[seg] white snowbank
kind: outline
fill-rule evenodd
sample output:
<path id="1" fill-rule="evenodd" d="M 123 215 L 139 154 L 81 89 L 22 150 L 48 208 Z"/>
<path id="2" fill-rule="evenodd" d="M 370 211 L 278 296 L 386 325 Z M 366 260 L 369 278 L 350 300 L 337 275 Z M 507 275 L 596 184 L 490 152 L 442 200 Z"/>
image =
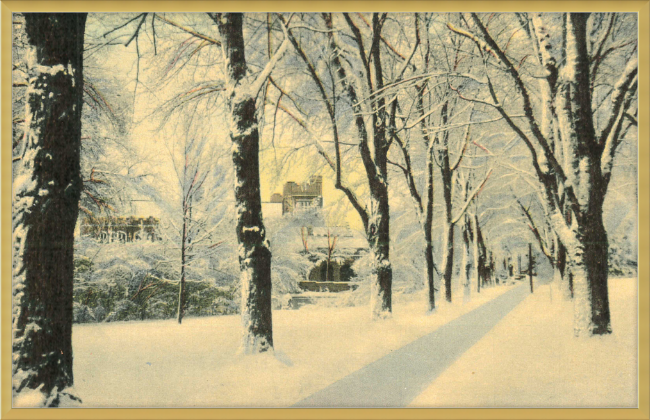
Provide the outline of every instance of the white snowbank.
<path id="1" fill-rule="evenodd" d="M 236 355 L 240 337 L 240 316 L 226 316 L 203 318 L 186 318 L 180 326 L 174 320 L 93 324 L 74 324 L 73 332 L 75 388 L 85 407 L 270 407 L 289 406 L 396 349 L 432 331 L 441 325 L 473 309 L 511 288 L 502 286 L 487 289 L 467 304 L 441 305 L 437 312 L 427 316 L 425 294 L 421 294 L 417 300 L 396 299 L 393 319 L 371 323 L 369 307 L 325 308 L 305 307 L 296 311 L 286 310 L 273 312 L 275 353 L 252 356 Z"/>
<path id="2" fill-rule="evenodd" d="M 410 406 L 417 407 L 636 407 L 638 403 L 637 374 L 637 279 L 610 279 L 609 286 L 613 334 L 609 335 L 580 338 L 573 337 L 573 316 L 571 304 L 559 301 L 556 292 L 551 303 L 549 285 L 541 286 L 433 382 Z"/>

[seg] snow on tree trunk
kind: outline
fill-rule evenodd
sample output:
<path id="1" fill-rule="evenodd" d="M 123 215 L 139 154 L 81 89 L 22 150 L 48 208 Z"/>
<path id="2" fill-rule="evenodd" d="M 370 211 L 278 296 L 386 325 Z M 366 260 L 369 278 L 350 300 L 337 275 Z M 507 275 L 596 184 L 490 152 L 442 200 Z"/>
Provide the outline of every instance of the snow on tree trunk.
<path id="1" fill-rule="evenodd" d="M 374 255 L 374 264 L 371 277 L 371 293 L 370 297 L 371 319 L 378 319 L 389 318 L 392 313 L 392 267 L 389 258 L 389 213 L 388 195 L 386 190 L 385 196 L 378 200 L 376 214 L 371 218 L 368 229 L 367 235 L 370 248 Z"/>
<path id="2" fill-rule="evenodd" d="M 563 229 L 568 257 L 568 265 L 565 272 L 569 271 L 570 282 L 569 286 L 574 302 L 574 331 L 577 336 L 584 334 L 604 334 L 611 333 L 611 329 L 608 292 L 608 240 L 602 217 L 602 207 L 598 210 L 598 203 L 594 212 L 586 217 L 588 220 L 583 221 L 583 227 L 574 222 L 573 229 Z"/>
<path id="3" fill-rule="evenodd" d="M 566 221 L 557 213 L 555 219 L 558 232 L 568 252 L 570 270 L 573 277 L 574 306 L 575 310 L 574 325 L 575 334 L 605 334 L 611 331 L 607 283 L 608 279 L 608 241 L 603 222 L 602 207 L 607 185 L 601 170 L 601 147 L 597 142 L 592 115 L 589 69 L 590 64 L 587 43 L 587 24 L 588 14 L 573 13 L 566 18 L 566 62 L 560 74 L 556 105 L 559 127 L 563 142 L 563 154 L 567 163 L 566 175 L 575 195 L 570 228 L 566 228 Z"/>
<path id="4" fill-rule="evenodd" d="M 638 89 L 638 59 L 634 53 L 629 57 L 622 73 L 610 93 L 610 114 L 597 137 L 593 111 L 601 105 L 592 103 L 592 81 L 591 66 L 594 60 L 602 57 L 591 57 L 587 33 L 589 13 L 570 13 L 563 16 L 563 41 L 564 57 L 560 60 L 552 59 L 552 44 L 538 14 L 533 18 L 540 62 L 546 69 L 548 88 L 542 87 L 542 122 L 536 118 L 530 95 L 516 65 L 510 60 L 491 35 L 477 14 L 471 14 L 473 22 L 486 42 L 480 47 L 494 54 L 505 67 L 516 85 L 531 133 L 542 152 L 532 143 L 531 138 L 514 123 L 503 109 L 498 110 L 510 126 L 525 142 L 531 153 L 533 165 L 537 176 L 544 188 L 547 214 L 553 229 L 567 249 L 569 281 L 573 288 L 575 305 L 575 331 L 577 335 L 605 334 L 611 332 L 607 282 L 608 270 L 608 242 L 603 223 L 602 206 L 611 176 L 613 160 L 624 133 L 623 122 Z M 560 63 L 559 71 L 555 74 L 555 63 Z M 496 101 L 493 88 L 491 96 Z M 549 94 L 555 96 L 549 102 Z"/>
<path id="5" fill-rule="evenodd" d="M 73 309 L 73 253 L 74 233 L 82 184 L 80 169 L 83 45 L 86 13 L 61 14 L 27 13 L 25 27 L 29 43 L 27 57 L 29 72 L 26 113 L 26 129 L 21 162 L 13 182 L 14 199 L 13 214 L 13 272 L 12 293 L 13 297 L 12 320 L 12 385 L 16 406 L 27 402 L 20 397 L 29 395 L 30 405 L 36 403 L 40 406 L 61 406 L 78 400 L 71 389 L 73 385 L 72 323 Z"/>
<path id="6" fill-rule="evenodd" d="M 371 294 L 370 298 L 371 316 L 372 320 L 388 318 L 392 315 L 392 268 L 389 258 L 390 236 L 389 231 L 390 209 L 389 205 L 387 164 L 390 144 L 387 140 L 387 121 L 386 102 L 383 96 L 370 100 L 372 130 L 367 129 L 363 114 L 362 103 L 355 87 L 348 76 L 354 73 L 349 67 L 349 62 L 340 58 L 341 53 L 337 39 L 336 31 L 330 31 L 328 35 L 332 60 L 338 79 L 344 87 L 352 103 L 352 107 L 355 114 L 354 122 L 359 140 L 359 151 L 368 182 L 372 210 L 368 216 L 365 209 L 356 208 L 363 220 L 369 247 L 374 256 L 374 263 L 371 278 Z M 370 52 L 373 57 L 375 88 L 381 90 L 383 86 L 383 73 L 379 48 L 373 48 Z M 355 36 L 361 58 L 365 60 L 366 54 L 358 32 Z M 333 28 L 332 15 L 324 13 L 323 17 L 326 25 L 329 29 Z M 370 65 L 366 70 L 367 80 L 371 80 Z M 378 14 L 373 14 L 373 24 L 377 25 Z M 374 35 L 378 37 L 380 33 L 380 26 L 376 26 L 377 31 Z M 372 92 L 372 84 L 366 87 Z M 361 88 L 359 92 L 364 92 L 366 88 Z M 349 25 L 354 26 L 353 22 L 349 20 Z M 393 112 L 397 109 L 394 105 Z"/>
<path id="7" fill-rule="evenodd" d="M 222 46 L 226 62 L 226 96 L 229 113 L 229 123 L 230 137 L 233 143 L 232 156 L 235 172 L 235 199 L 237 215 L 236 233 L 239 245 L 239 257 L 242 301 L 241 306 L 242 321 L 244 329 L 241 350 L 244 354 L 255 354 L 273 349 L 271 291 L 271 254 L 262 219 L 261 206 L 259 160 L 259 132 L 256 111 L 256 92 L 251 91 L 251 85 L 246 78 L 247 68 L 243 30 L 243 15 L 239 13 L 224 13 L 217 19 L 222 40 Z"/>

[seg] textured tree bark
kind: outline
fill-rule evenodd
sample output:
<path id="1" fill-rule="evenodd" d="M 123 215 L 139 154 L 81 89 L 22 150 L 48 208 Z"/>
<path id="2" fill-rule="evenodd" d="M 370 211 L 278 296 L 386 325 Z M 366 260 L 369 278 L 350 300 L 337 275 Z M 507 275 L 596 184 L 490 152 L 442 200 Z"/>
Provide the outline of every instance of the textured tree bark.
<path id="1" fill-rule="evenodd" d="M 371 295 L 370 299 L 371 315 L 372 319 L 380 319 L 390 317 L 392 313 L 392 267 L 389 258 L 389 211 L 388 196 L 387 191 L 385 195 L 380 196 L 376 202 L 378 207 L 375 214 L 371 218 L 367 233 L 368 240 L 370 248 L 374 255 L 375 261 L 373 268 L 371 282 Z"/>
<path id="2" fill-rule="evenodd" d="M 259 136 L 255 97 L 257 92 L 251 92 L 251 85 L 246 79 L 247 66 L 243 33 L 243 15 L 239 13 L 224 13 L 217 17 L 224 55 L 226 59 L 226 95 L 229 114 L 229 125 L 230 135 L 233 145 L 232 158 L 236 175 L 235 188 L 235 198 L 237 217 L 236 233 L 239 245 L 239 257 L 242 300 L 241 305 L 242 321 L 244 329 L 240 352 L 250 354 L 273 350 L 271 291 L 271 254 L 262 219 L 261 207 L 259 161 Z"/>
<path id="3" fill-rule="evenodd" d="M 434 143 L 427 130 L 427 124 L 424 112 L 424 99 L 423 88 L 418 88 L 418 104 L 417 108 L 421 119 L 420 126 L 421 134 L 427 146 L 427 156 L 426 160 L 427 174 L 425 205 L 423 207 L 413 179 L 409 155 L 405 152 L 405 158 L 407 165 L 410 180 L 409 187 L 411 194 L 416 200 L 418 205 L 417 209 L 424 220 L 422 224 L 425 239 L 426 281 L 428 289 L 428 308 L 429 312 L 434 311 L 436 306 L 435 301 L 435 292 L 434 271 L 436 271 L 433 252 L 433 241 L 432 236 L 434 201 Z M 399 142 L 400 147 L 404 150 L 402 142 Z M 428 58 L 425 65 L 428 70 Z"/>
<path id="4" fill-rule="evenodd" d="M 532 244 L 529 243 L 528 256 L 528 271 L 530 287 L 531 295 L 534 291 L 533 278 L 533 263 L 532 248 Z"/>
<path id="5" fill-rule="evenodd" d="M 443 276 L 445 288 L 445 299 L 448 303 L 452 301 L 452 282 L 454 259 L 454 235 L 455 225 L 450 222 L 452 221 L 446 221 L 444 228 L 443 262 L 442 263 Z"/>
<path id="6" fill-rule="evenodd" d="M 72 392 L 73 380 L 72 361 L 73 255 L 74 233 L 82 184 L 80 172 L 81 120 L 83 81 L 83 48 L 86 13 L 62 14 L 27 13 L 25 28 L 29 42 L 28 51 L 29 82 L 26 112 L 26 130 L 21 165 L 14 178 L 13 247 L 12 372 L 12 386 L 15 397 L 29 390 L 39 390 L 43 395 L 42 405 L 52 407 L 77 399 Z"/>
<path id="7" fill-rule="evenodd" d="M 443 143 L 439 153 L 440 166 L 443 188 L 443 192 L 445 215 L 445 244 L 443 252 L 443 275 L 445 287 L 445 298 L 447 302 L 452 302 L 452 284 L 454 253 L 454 232 L 455 224 L 451 222 L 453 218 L 452 211 L 453 206 L 452 199 L 452 172 L 450 164 L 448 145 L 448 139 L 445 131 L 443 138 Z M 443 125 L 446 124 L 446 110 L 447 102 L 443 106 Z"/>
<path id="8" fill-rule="evenodd" d="M 611 332 L 607 282 L 608 278 L 608 242 L 602 215 L 602 207 L 607 185 L 601 170 L 601 148 L 597 142 L 592 115 L 589 69 L 590 64 L 587 43 L 587 24 L 588 14 L 572 13 L 566 18 L 566 63 L 560 74 L 556 105 L 558 114 L 559 130 L 563 140 L 563 152 L 566 162 L 566 176 L 572 187 L 577 200 L 572 209 L 572 223 L 569 228 L 558 211 L 555 220 L 559 236 L 567 249 L 572 277 L 575 314 L 574 319 L 575 334 L 605 334 Z"/>

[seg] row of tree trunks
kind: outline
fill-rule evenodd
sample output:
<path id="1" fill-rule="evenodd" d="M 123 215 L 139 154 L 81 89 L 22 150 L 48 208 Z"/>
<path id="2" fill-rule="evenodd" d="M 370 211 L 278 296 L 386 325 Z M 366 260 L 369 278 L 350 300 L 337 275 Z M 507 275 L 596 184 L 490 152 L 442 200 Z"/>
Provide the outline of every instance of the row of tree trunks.
<path id="1" fill-rule="evenodd" d="M 611 333 L 608 291 L 608 241 L 603 222 L 602 208 L 610 178 L 615 154 L 625 132 L 624 116 L 631 108 L 638 86 L 638 61 L 634 51 L 626 58 L 627 64 L 610 94 L 611 112 L 597 136 L 592 111 L 592 65 L 587 31 L 590 13 L 570 13 L 563 16 L 563 58 L 553 57 L 553 49 L 548 43 L 549 38 L 538 15 L 532 22 L 539 30 L 528 32 L 540 53 L 540 62 L 547 71 L 543 80 L 549 86 L 542 89 L 544 120 L 536 118 L 528 89 L 521 76 L 517 65 L 509 59 L 475 12 L 470 17 L 482 40 L 471 34 L 456 31 L 475 40 L 478 47 L 490 53 L 502 64 L 512 83 L 516 85 L 530 134 L 526 134 L 504 108 L 495 108 L 517 135 L 524 141 L 530 152 L 535 173 L 543 188 L 548 220 L 567 251 L 568 270 L 572 279 L 574 303 L 574 331 L 576 335 L 597 335 Z M 491 99 L 496 103 L 500 102 L 489 79 Z M 569 214 L 562 214 L 565 207 Z M 627 128 L 635 122 L 627 122 Z"/>

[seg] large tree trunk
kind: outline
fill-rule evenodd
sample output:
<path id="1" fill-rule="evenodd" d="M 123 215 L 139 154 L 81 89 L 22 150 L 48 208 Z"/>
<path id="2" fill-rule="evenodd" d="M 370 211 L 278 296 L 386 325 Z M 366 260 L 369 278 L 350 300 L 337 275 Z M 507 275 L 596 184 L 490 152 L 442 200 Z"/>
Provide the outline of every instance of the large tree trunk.
<path id="1" fill-rule="evenodd" d="M 584 238 L 584 265 L 585 265 L 590 288 L 590 314 L 591 318 L 590 325 L 592 334 L 602 334 L 611 333 L 611 322 L 608 291 L 608 253 L 609 247 L 607 234 L 604 226 L 601 208 L 588 217 L 590 221 L 587 226 Z M 601 207 L 603 203 L 599 203 Z"/>
<path id="2" fill-rule="evenodd" d="M 450 163 L 448 147 L 448 138 L 446 132 L 443 135 L 443 144 L 440 150 L 440 165 L 443 188 L 443 192 L 445 215 L 445 224 L 443 258 L 443 273 L 445 288 L 445 298 L 447 302 L 452 302 L 452 282 L 454 259 L 454 227 L 452 211 L 453 207 L 452 198 L 452 171 L 450 167 Z M 443 124 L 446 124 L 446 110 L 447 102 L 443 106 Z"/>
<path id="3" fill-rule="evenodd" d="M 79 400 L 71 394 L 70 388 L 73 384 L 72 353 L 73 261 L 74 230 L 78 214 L 78 206 L 82 185 L 80 170 L 83 47 L 86 13 L 61 14 L 27 13 L 25 28 L 29 42 L 28 61 L 30 76 L 26 112 L 26 130 L 21 163 L 14 180 L 13 236 L 14 264 L 12 289 L 13 295 L 12 326 L 12 386 L 16 403 L 20 404 L 20 393 L 29 390 L 40 390 L 44 398 L 37 404 L 45 406 L 58 406 L 70 399 Z"/>
<path id="4" fill-rule="evenodd" d="M 571 241 L 566 241 L 567 245 L 568 265 L 569 288 L 574 300 L 574 329 L 576 335 L 589 334 L 606 334 L 611 333 L 611 325 L 608 294 L 608 238 L 604 227 L 602 215 L 602 207 L 598 209 L 599 205 L 602 206 L 602 200 L 593 200 L 600 202 L 594 204 L 595 210 L 587 215 L 581 224 L 576 224 L 575 229 L 569 232 L 565 228 L 565 235 L 572 234 Z"/>
<path id="5" fill-rule="evenodd" d="M 370 299 L 371 315 L 372 319 L 378 319 L 390 317 L 392 312 L 392 267 L 389 258 L 389 212 L 388 195 L 386 190 L 385 196 L 380 196 L 376 202 L 377 208 L 369 224 L 367 235 L 370 248 L 374 255 L 375 260 L 372 272 L 371 283 L 371 294 Z"/>
<path id="6" fill-rule="evenodd" d="M 607 284 L 608 278 L 608 243 L 602 216 L 602 205 L 608 184 L 601 173 L 601 149 L 596 138 L 592 114 L 589 69 L 590 64 L 587 43 L 587 24 L 588 14 L 572 13 L 566 18 L 566 63 L 560 75 L 556 104 L 559 126 L 564 148 L 563 153 L 566 163 L 566 176 L 575 198 L 570 204 L 572 213 L 570 228 L 557 211 L 555 221 L 557 232 L 567 249 L 573 284 L 575 314 L 574 327 L 576 334 L 605 334 L 611 331 Z"/>
<path id="7" fill-rule="evenodd" d="M 241 309 L 244 332 L 241 351 L 248 354 L 267 351 L 273 348 L 271 292 L 271 253 L 266 239 L 261 210 L 259 159 L 259 137 L 255 92 L 251 92 L 251 84 L 246 81 L 247 68 L 243 32 L 243 15 L 239 13 L 224 13 L 217 18 L 226 64 L 227 105 L 229 112 L 229 122 L 230 136 L 233 143 L 232 158 L 236 175 L 235 196 L 237 219 L 236 231 L 239 245 L 239 257 L 242 300 Z"/>

